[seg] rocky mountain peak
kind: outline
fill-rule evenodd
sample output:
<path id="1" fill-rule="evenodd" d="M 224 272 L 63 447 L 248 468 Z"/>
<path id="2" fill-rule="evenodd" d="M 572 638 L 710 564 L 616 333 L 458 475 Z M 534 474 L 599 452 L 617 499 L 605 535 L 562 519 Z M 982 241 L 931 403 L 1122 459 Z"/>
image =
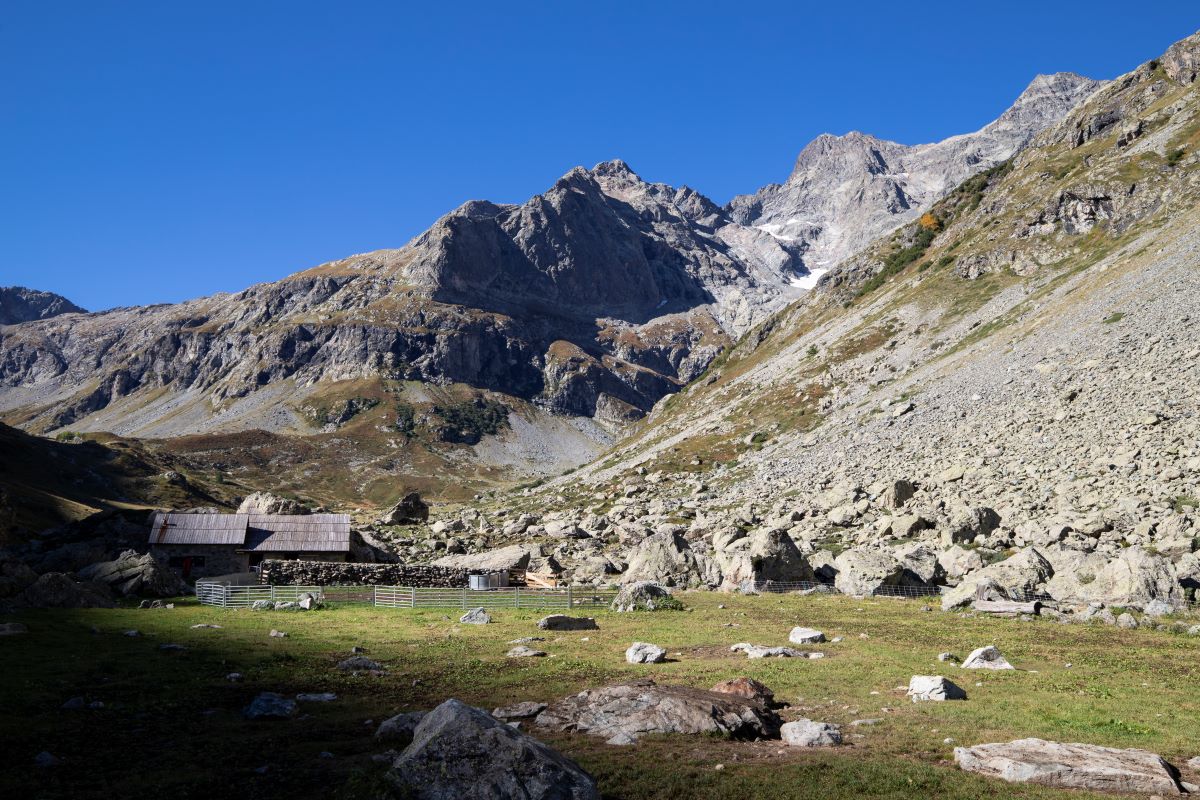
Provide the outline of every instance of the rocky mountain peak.
<path id="1" fill-rule="evenodd" d="M 86 313 L 85 309 L 81 308 L 62 296 L 54 293 L 36 290 L 18 286 L 0 287 L 0 325 L 8 325 L 50 318 L 69 313 Z"/>
<path id="2" fill-rule="evenodd" d="M 955 136 L 938 143 L 908 146 L 856 131 L 838 136 L 823 133 L 802 150 L 786 183 L 768 185 L 755 194 L 735 197 L 725 209 L 739 223 L 757 228 L 800 249 L 807 269 L 828 269 L 888 231 L 919 215 L 954 187 L 973 174 L 1010 158 L 1037 134 L 1059 121 L 1102 83 L 1071 73 L 1037 76 L 1005 113 L 977 132 Z"/>

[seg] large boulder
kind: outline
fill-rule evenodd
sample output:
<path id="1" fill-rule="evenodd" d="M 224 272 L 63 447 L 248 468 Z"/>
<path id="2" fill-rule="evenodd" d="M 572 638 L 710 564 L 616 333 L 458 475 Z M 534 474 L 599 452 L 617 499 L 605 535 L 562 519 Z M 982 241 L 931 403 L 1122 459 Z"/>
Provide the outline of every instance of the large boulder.
<path id="1" fill-rule="evenodd" d="M 735 588 L 748 581 L 803 582 L 814 580 L 813 569 L 786 530 L 775 528 L 762 528 L 747 536 L 731 539 L 714 540 L 714 545 L 723 545 L 716 555 L 723 578 L 723 587 L 730 589 Z"/>
<path id="2" fill-rule="evenodd" d="M 629 565 L 624 575 L 624 581 L 652 581 L 671 587 L 705 586 L 714 587 L 720 583 L 720 571 L 717 565 L 704 556 L 694 552 L 682 535 L 672 530 L 663 530 L 648 536 L 636 546 L 629 556 Z"/>
<path id="3" fill-rule="evenodd" d="M 149 554 L 139 554 L 131 549 L 121 553 L 116 560 L 93 564 L 79 571 L 79 577 L 104 583 L 121 596 L 173 597 L 188 593 L 188 588 L 185 582 L 171 570 L 167 568 Z"/>
<path id="4" fill-rule="evenodd" d="M 413 741 L 395 760 L 387 775 L 389 781 L 408 797 L 420 800 L 598 800 L 600 796 L 593 778 L 577 764 L 549 747 L 485 712 L 450 698 L 425 716 L 413 731 Z"/>
<path id="5" fill-rule="evenodd" d="M 942 541 L 944 546 L 949 547 L 956 544 L 967 543 L 988 535 L 999 526 L 1000 517 L 993 509 L 986 507 L 960 506 L 953 511 L 948 526 L 942 530 Z"/>
<path id="6" fill-rule="evenodd" d="M 992 599 L 1022 600 L 1043 590 L 1053 574 L 1053 568 L 1048 560 L 1035 548 L 1029 547 L 1008 558 L 969 575 L 957 586 L 944 593 L 942 597 L 942 609 L 949 610 L 970 604 L 975 598 L 977 586 L 985 586 L 991 593 L 1002 595 Z"/>
<path id="7" fill-rule="evenodd" d="M 1143 795 L 1176 796 L 1183 794 L 1177 771 L 1156 754 L 1141 749 L 1119 749 L 1087 744 L 1052 742 L 1033 738 L 1003 743 L 984 744 L 972 747 L 955 747 L 954 759 L 963 770 L 1002 779 L 1011 783 L 1032 783 L 1051 787 Z"/>
<path id="8" fill-rule="evenodd" d="M 405 712 L 390 717 L 380 724 L 375 734 L 376 739 L 389 743 L 406 744 L 412 741 L 416 728 L 425 716 L 425 712 Z"/>
<path id="9" fill-rule="evenodd" d="M 1122 551 L 1119 556 L 1097 568 L 1099 561 L 1095 556 L 1086 559 L 1069 572 L 1070 578 L 1050 582 L 1047 589 L 1056 600 L 1068 602 L 1084 602 L 1097 601 L 1112 605 L 1143 608 L 1152 601 L 1159 600 L 1172 605 L 1182 605 L 1185 599 L 1183 587 L 1178 579 L 1175 567 L 1167 557 L 1148 552 L 1137 545 Z"/>
<path id="10" fill-rule="evenodd" d="M 636 581 L 638 582 L 624 584 L 611 604 L 611 610 L 618 612 L 649 611 L 664 610 L 676 610 L 682 607 L 681 603 L 675 599 L 669 589 L 653 582 L 647 581 Z"/>
<path id="11" fill-rule="evenodd" d="M 938 553 L 937 558 L 939 564 L 942 568 L 945 577 L 950 580 L 959 580 L 967 575 L 984 567 L 982 556 L 975 550 L 965 548 L 959 545 L 955 545 Z"/>
<path id="12" fill-rule="evenodd" d="M 534 555 L 541 556 L 541 548 L 536 545 L 513 545 L 507 547 L 495 549 L 473 554 L 451 555 L 440 558 L 431 563 L 435 566 L 458 568 L 488 572 L 492 572 L 525 569 Z"/>
<path id="13" fill-rule="evenodd" d="M 41 608 L 110 608 L 115 606 L 111 593 L 106 584 L 90 581 L 78 582 L 65 573 L 47 573 L 42 575 L 32 584 L 27 587 L 12 600 L 12 605 L 16 607 Z"/>
<path id="14" fill-rule="evenodd" d="M 38 573 L 21 561 L 11 560 L 0 563 L 0 599 L 13 597 L 37 581 Z"/>
<path id="15" fill-rule="evenodd" d="M 254 492 L 245 498 L 239 506 L 236 513 L 241 514 L 268 514 L 291 515 L 302 515 L 310 513 L 309 509 L 297 501 L 267 492 Z"/>
<path id="16" fill-rule="evenodd" d="M 866 596 L 874 594 L 884 587 L 918 586 L 925 585 L 888 551 L 866 547 L 850 549 L 839 555 L 834 562 L 837 572 L 835 579 L 835 586 L 840 593 L 856 596 Z"/>
<path id="17" fill-rule="evenodd" d="M 944 583 L 945 571 L 935 551 L 923 543 L 910 543 L 896 548 L 894 552 L 897 559 L 906 572 L 906 577 L 911 583 L 930 586 Z"/>
<path id="18" fill-rule="evenodd" d="M 641 642 L 634 642 L 627 650 L 625 655 L 627 663 L 636 664 L 653 664 L 662 663 L 666 657 L 666 650 L 656 644 Z"/>
<path id="19" fill-rule="evenodd" d="M 733 695 L 680 686 L 659 686 L 649 679 L 631 683 L 586 690 L 552 704 L 536 718 L 536 725 L 554 730 L 574 731 L 602 737 L 612 744 L 630 744 L 643 734 L 658 733 L 707 734 L 740 739 L 775 738 L 781 723 L 776 715 L 762 704 Z"/>
<path id="20" fill-rule="evenodd" d="M 831 723 L 817 722 L 807 719 L 801 719 L 781 725 L 780 733 L 783 742 L 791 746 L 811 747 L 834 746 L 842 744 L 842 734 L 839 726 Z"/>
<path id="21" fill-rule="evenodd" d="M 379 523 L 385 525 L 412 525 L 426 523 L 429 517 L 429 507 L 416 492 L 410 492 L 403 497 L 391 508 L 379 518 Z"/>

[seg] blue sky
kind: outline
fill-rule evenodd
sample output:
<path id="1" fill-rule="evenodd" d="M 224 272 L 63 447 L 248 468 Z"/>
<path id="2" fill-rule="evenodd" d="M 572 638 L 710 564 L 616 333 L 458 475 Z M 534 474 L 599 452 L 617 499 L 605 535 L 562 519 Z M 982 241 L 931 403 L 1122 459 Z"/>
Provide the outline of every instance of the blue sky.
<path id="1" fill-rule="evenodd" d="M 353 253 L 400 245 L 470 197 L 520 203 L 573 167 L 620 156 L 646 179 L 693 186 L 718 202 L 786 177 L 796 153 L 815 135 L 857 129 L 911 144 L 976 129 L 1003 111 L 1036 73 L 1069 70 L 1105 79 L 1127 71 L 1200 27 L 1200 7 L 1192 2 L 986 3 L 803 3 L 611 2 L 482 3 L 258 2 L 64 2 L 6 2 L 0 25 L 0 285 L 21 284 L 58 292 L 89 308 L 173 301 L 247 286 Z"/>

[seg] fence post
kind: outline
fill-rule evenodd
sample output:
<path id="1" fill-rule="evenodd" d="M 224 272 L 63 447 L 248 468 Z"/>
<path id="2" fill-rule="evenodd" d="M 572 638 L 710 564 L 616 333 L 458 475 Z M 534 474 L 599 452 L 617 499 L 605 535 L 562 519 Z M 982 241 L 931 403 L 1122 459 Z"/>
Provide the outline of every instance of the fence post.
<path id="1" fill-rule="evenodd" d="M 567 587 L 567 606 L 569 612 L 573 609 L 572 588 L 569 584 Z"/>
<path id="2" fill-rule="evenodd" d="M 520 586 L 516 586 L 514 595 L 515 599 L 515 608 L 520 609 Z"/>
<path id="3" fill-rule="evenodd" d="M 372 585 L 372 607 L 378 607 L 377 596 L 377 585 Z"/>

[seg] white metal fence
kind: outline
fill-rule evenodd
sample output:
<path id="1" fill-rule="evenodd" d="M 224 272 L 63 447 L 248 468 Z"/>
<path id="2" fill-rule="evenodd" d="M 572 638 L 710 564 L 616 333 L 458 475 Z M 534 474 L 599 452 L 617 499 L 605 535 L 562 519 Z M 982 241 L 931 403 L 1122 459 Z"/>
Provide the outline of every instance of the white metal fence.
<path id="1" fill-rule="evenodd" d="M 258 601 L 283 602 L 296 602 L 303 593 L 311 593 L 319 599 L 325 600 L 324 587 L 312 586 L 235 585 L 200 580 L 195 586 L 197 598 L 202 604 L 226 607 L 249 607 Z"/>

